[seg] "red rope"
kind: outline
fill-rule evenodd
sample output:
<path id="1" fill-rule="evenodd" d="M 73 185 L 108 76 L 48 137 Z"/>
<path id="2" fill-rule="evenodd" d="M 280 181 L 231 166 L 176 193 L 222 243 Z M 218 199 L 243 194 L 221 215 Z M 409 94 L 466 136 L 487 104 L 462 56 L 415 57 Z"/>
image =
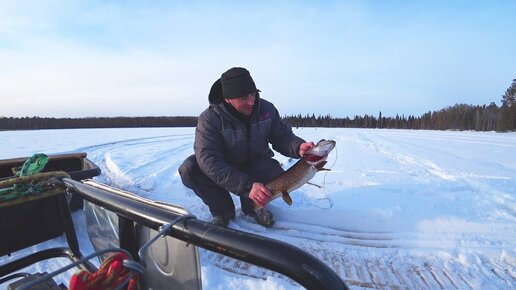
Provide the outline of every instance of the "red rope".
<path id="1" fill-rule="evenodd" d="M 96 272 L 92 273 L 86 270 L 82 270 L 73 275 L 70 281 L 69 290 L 107 290 L 114 289 L 119 286 L 124 282 L 125 282 L 131 273 L 130 269 L 123 266 L 123 260 L 130 259 L 125 253 L 117 253 L 112 255 L 103 262 L 101 266 Z M 133 276 L 130 280 L 126 289 L 131 290 L 137 290 L 137 276 Z"/>

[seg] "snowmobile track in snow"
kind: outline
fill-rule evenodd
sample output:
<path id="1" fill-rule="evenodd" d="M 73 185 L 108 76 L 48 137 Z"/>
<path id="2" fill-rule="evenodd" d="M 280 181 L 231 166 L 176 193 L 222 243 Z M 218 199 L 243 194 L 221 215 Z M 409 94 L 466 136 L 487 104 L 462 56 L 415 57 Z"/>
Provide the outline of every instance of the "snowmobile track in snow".
<path id="1" fill-rule="evenodd" d="M 316 256 L 332 268 L 351 289 L 356 288 L 383 289 L 513 289 L 516 285 L 516 278 L 510 270 L 511 265 L 501 265 L 494 261 L 486 261 L 481 265 L 465 268 L 457 262 L 449 262 L 439 259 L 419 265 L 405 260 L 401 269 L 386 261 L 385 257 L 377 258 L 368 258 L 359 260 L 347 258 L 344 253 L 337 255 L 333 252 L 324 250 L 317 252 L 310 248 L 310 252 Z M 268 276 L 280 277 L 281 275 L 238 260 L 215 254 L 212 258 L 215 265 L 220 268 L 229 272 L 246 276 L 250 272 L 255 274 L 252 278 L 260 278 L 265 280 Z M 396 259 L 395 255 L 391 255 L 388 259 Z M 262 274 L 256 276 L 256 273 Z"/>
<path id="2" fill-rule="evenodd" d="M 516 276 L 514 272 L 514 265 L 498 260 L 489 259 L 472 253 L 470 259 L 476 261 L 467 267 L 462 264 L 460 260 L 445 255 L 438 249 L 423 262 L 417 249 L 415 254 L 410 247 L 406 248 L 409 243 L 417 244 L 418 240 L 414 236 L 383 232 L 357 232 L 334 229 L 319 229 L 311 225 L 310 230 L 301 231 L 299 227 L 309 227 L 305 225 L 284 223 L 279 222 L 275 227 L 266 230 L 271 237 L 281 240 L 288 236 L 290 240 L 298 240 L 295 245 L 317 257 L 335 271 L 350 288 L 386 289 L 513 289 L 516 285 Z M 211 258 L 216 266 L 229 272 L 244 275 L 248 273 L 260 273 L 261 277 L 252 277 L 265 279 L 269 276 L 279 277 L 279 274 L 230 258 L 214 254 Z M 252 221 L 242 219 L 234 221 L 235 227 L 245 231 L 256 231 L 255 226 Z"/>

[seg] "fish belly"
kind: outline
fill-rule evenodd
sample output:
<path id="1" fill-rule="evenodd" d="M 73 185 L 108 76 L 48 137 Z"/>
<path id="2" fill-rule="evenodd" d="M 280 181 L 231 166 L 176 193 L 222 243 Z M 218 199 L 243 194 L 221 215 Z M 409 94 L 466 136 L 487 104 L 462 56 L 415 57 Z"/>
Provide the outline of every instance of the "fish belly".
<path id="1" fill-rule="evenodd" d="M 282 196 L 284 192 L 290 193 L 291 192 L 298 189 L 312 179 L 317 172 L 317 170 L 311 165 L 304 163 L 306 162 L 301 163 L 297 162 L 294 166 L 290 168 L 281 175 L 270 182 L 266 184 L 266 185 L 273 194 L 271 200 Z"/>

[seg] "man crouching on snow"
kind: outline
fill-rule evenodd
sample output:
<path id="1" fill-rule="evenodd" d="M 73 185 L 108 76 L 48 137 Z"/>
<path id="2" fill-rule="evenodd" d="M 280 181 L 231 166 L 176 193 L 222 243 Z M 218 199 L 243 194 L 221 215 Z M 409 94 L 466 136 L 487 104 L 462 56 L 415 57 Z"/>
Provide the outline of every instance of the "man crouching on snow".
<path id="1" fill-rule="evenodd" d="M 178 169 L 184 185 L 193 190 L 209 208 L 213 218 L 211 223 L 225 227 L 235 216 L 235 207 L 229 192 L 240 196 L 241 207 L 244 214 L 254 217 L 256 222 L 266 227 L 272 226 L 275 221 L 272 213 L 264 208 L 273 194 L 263 185 L 284 171 L 277 160 L 273 159 L 273 152 L 269 147 L 269 142 L 275 150 L 288 157 L 299 158 L 309 149 L 315 145 L 311 142 L 306 142 L 294 134 L 289 126 L 283 123 L 277 110 L 273 104 L 259 97 L 259 93 L 249 72 L 245 68 L 235 67 L 227 71 L 212 85 L 209 96 L 210 105 L 199 117 L 195 133 L 194 154 L 188 157 Z M 255 211 L 253 203 L 259 205 L 261 209 Z"/>

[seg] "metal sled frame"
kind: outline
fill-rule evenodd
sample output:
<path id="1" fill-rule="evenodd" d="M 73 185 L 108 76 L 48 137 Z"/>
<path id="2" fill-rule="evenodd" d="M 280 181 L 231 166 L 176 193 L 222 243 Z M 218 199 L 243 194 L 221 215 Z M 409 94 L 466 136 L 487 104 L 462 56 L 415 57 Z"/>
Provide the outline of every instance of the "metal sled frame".
<path id="1" fill-rule="evenodd" d="M 193 218 L 187 218 L 172 226 L 167 235 L 214 252 L 278 272 L 292 279 L 308 289 L 349 289 L 332 269 L 318 259 L 296 247 L 280 241 L 252 234 L 221 227 Z M 183 213 L 175 212 L 168 207 L 156 202 L 152 202 L 123 191 L 89 180 L 79 182 L 66 178 L 62 180 L 67 187 L 87 200 L 117 214 L 123 222 L 119 222 L 120 232 L 120 246 L 135 256 L 137 251 L 134 241 L 134 227 L 136 223 L 157 231 L 162 226 L 180 217 Z"/>

